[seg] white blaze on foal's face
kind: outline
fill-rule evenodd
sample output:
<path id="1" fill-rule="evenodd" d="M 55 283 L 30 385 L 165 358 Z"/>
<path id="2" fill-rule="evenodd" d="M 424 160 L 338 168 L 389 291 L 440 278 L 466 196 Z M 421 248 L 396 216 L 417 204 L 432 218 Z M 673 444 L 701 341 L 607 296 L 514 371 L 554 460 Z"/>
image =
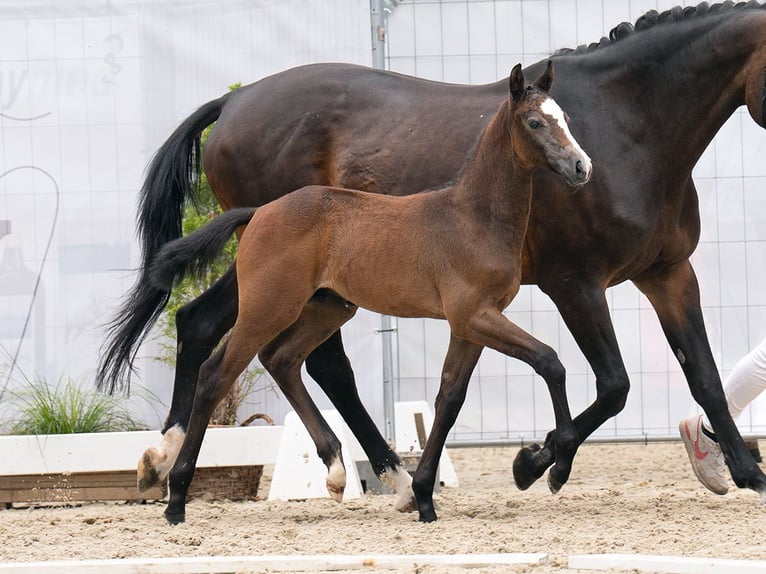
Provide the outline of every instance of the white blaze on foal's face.
<path id="1" fill-rule="evenodd" d="M 569 129 L 564 112 L 554 99 L 546 96 L 538 108 L 554 131 L 557 128 L 561 130 L 566 140 L 565 145 L 572 149 L 566 151 L 566 156 L 559 154 L 559 157 L 554 158 L 550 158 L 554 164 L 557 162 L 572 161 L 572 155 L 581 161 L 585 172 L 589 176 L 591 172 L 592 164 L 591 160 L 572 135 Z M 561 151 L 565 151 L 562 147 Z"/>

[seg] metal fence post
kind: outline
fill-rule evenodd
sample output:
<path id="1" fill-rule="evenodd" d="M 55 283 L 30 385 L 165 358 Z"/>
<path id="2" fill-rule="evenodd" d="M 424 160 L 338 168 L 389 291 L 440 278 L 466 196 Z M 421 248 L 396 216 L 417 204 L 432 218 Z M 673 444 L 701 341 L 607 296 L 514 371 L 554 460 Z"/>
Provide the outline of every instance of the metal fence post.
<path id="1" fill-rule="evenodd" d="M 392 335 L 394 331 L 390 316 L 381 315 L 381 326 L 379 331 L 382 338 L 383 395 L 384 407 L 384 417 L 385 421 L 384 436 L 388 443 L 393 445 L 395 441 L 395 433 L 394 408 L 395 399 L 393 375 L 393 362 Z M 396 4 L 385 0 L 370 0 L 372 53 L 373 68 L 385 69 L 385 47 L 387 30 L 386 15 L 386 8 L 390 12 Z"/>

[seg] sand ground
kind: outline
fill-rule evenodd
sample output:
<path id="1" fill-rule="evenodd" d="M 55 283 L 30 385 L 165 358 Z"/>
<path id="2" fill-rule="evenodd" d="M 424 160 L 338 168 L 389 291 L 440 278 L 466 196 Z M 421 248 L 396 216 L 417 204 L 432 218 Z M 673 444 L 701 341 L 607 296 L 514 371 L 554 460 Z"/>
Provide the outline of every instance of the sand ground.
<path id="1" fill-rule="evenodd" d="M 766 511 L 755 492 L 732 488 L 727 496 L 717 496 L 704 489 L 693 476 L 681 442 L 640 444 L 587 444 L 580 448 L 570 482 L 556 495 L 550 494 L 543 479 L 523 493 L 516 489 L 509 469 L 517 448 L 452 449 L 450 453 L 460 481 L 460 488 L 442 488 L 437 497 L 440 519 L 434 524 L 419 524 L 416 514 L 399 514 L 392 509 L 393 495 L 372 495 L 338 504 L 329 499 L 288 502 L 267 501 L 229 502 L 193 501 L 188 505 L 186 524 L 171 527 L 163 519 L 164 504 L 91 503 L 70 507 L 24 507 L 0 511 L 0 561 L 225 555 L 341 553 L 391 553 L 398 554 L 544 552 L 550 555 L 547 564 L 472 570 L 476 572 L 574 573 L 566 567 L 568 555 L 590 553 L 634 553 L 766 560 L 766 543 L 762 540 Z M 456 568 L 419 567 L 421 573 L 457 573 Z M 267 466 L 261 491 L 266 496 L 270 470 Z"/>

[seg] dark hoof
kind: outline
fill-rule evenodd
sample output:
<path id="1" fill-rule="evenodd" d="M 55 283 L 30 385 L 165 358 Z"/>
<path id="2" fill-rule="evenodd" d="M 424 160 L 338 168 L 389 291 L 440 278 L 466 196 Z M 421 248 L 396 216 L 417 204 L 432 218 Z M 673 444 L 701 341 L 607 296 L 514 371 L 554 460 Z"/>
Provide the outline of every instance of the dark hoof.
<path id="1" fill-rule="evenodd" d="M 557 494 L 560 490 L 564 484 L 554 478 L 550 472 L 547 480 L 549 489 L 552 494 Z"/>
<path id="2" fill-rule="evenodd" d="M 433 509 L 428 511 L 420 511 L 419 516 L 419 521 L 423 523 L 428 523 L 433 522 L 437 520 L 437 515 Z"/>
<path id="3" fill-rule="evenodd" d="M 539 471 L 534 456 L 541 449 L 540 445 L 535 443 L 519 450 L 513 462 L 513 473 L 516 486 L 521 490 L 526 490 L 538 479 L 542 476 L 545 468 Z"/>
<path id="4" fill-rule="evenodd" d="M 185 513 L 172 514 L 172 513 L 165 512 L 164 515 L 169 525 L 175 525 L 180 524 L 185 522 Z"/>

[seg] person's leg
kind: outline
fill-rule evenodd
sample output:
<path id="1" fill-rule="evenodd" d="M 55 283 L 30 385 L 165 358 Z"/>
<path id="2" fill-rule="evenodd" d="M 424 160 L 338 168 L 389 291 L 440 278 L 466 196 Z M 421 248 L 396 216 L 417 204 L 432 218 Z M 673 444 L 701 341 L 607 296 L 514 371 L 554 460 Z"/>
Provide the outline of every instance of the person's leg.
<path id="1" fill-rule="evenodd" d="M 724 383 L 724 390 L 731 416 L 736 421 L 746 407 L 766 389 L 766 338 L 759 345 L 745 356 L 737 363 Z M 711 424 L 703 414 L 703 424 L 709 431 Z"/>

